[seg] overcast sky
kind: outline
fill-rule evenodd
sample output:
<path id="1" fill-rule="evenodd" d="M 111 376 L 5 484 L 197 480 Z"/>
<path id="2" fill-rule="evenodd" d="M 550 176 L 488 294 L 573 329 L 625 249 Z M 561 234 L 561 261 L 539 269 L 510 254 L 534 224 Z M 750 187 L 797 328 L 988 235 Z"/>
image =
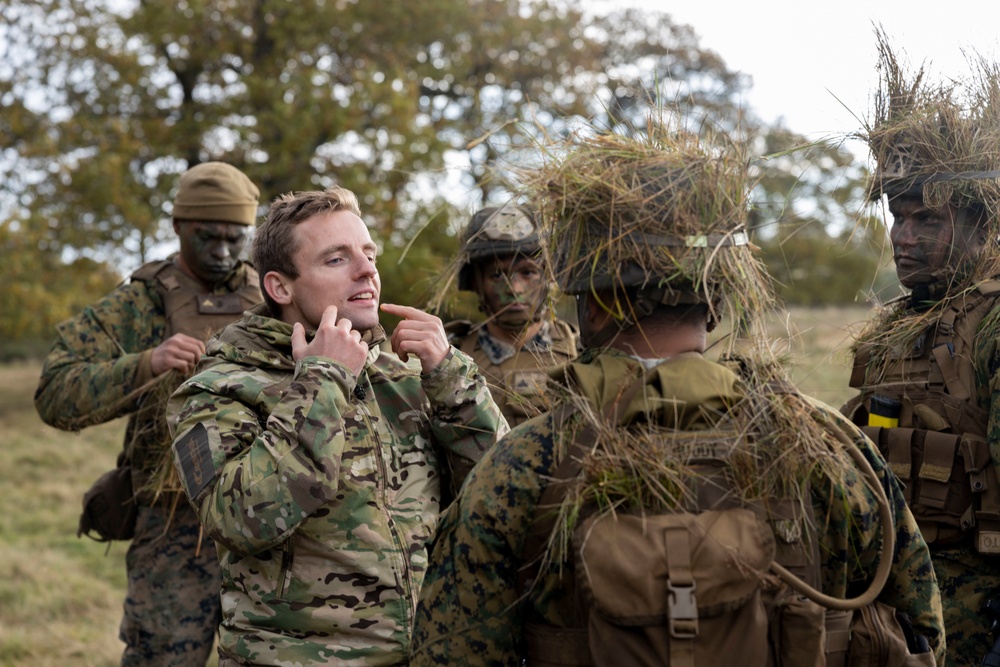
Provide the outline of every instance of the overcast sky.
<path id="1" fill-rule="evenodd" d="M 868 114 L 869 96 L 877 82 L 875 24 L 883 25 L 894 47 L 904 49 L 908 63 L 915 64 L 928 60 L 934 76 L 960 76 L 967 68 L 963 49 L 972 49 L 995 60 L 1000 52 L 1000 0 L 948 0 L 933 2 L 925 0 L 839 0 L 835 2 L 812 2 L 805 0 L 712 1 L 703 0 L 669 3 L 658 0 L 624 0 L 625 4 L 665 11 L 677 22 L 691 25 L 699 36 L 701 45 L 719 53 L 730 68 L 751 75 L 754 84 L 747 102 L 768 120 L 783 116 L 788 127 L 811 138 L 845 135 L 862 127 L 855 115 L 864 118 Z M 860 156 L 866 154 L 864 145 L 847 145 Z"/>

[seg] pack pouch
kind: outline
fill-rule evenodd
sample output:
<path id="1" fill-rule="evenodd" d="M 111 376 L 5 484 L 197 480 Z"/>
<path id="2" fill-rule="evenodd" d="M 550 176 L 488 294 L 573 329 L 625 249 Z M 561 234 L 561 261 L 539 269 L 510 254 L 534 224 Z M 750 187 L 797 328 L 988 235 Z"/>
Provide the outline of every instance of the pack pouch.
<path id="1" fill-rule="evenodd" d="M 935 663 L 934 655 L 922 637 L 916 635 L 907 617 L 893 608 L 876 601 L 854 611 L 850 626 L 850 637 L 849 650 L 846 663 L 847 667 L 932 667 Z"/>
<path id="2" fill-rule="evenodd" d="M 759 585 L 776 555 L 772 529 L 751 510 L 736 508 L 717 511 L 638 516 L 619 514 L 590 515 L 574 532 L 578 587 L 588 608 L 588 641 L 593 665 L 625 666 L 715 664 L 766 665 L 768 657 L 768 614 Z"/>
<path id="3" fill-rule="evenodd" d="M 133 494 L 131 466 L 124 462 L 115 468 L 101 475 L 98 479 L 83 496 L 82 509 L 78 525 L 77 536 L 85 535 L 99 542 L 105 542 L 117 540 L 130 540 L 134 535 L 137 517 L 137 507 Z"/>
<path id="4" fill-rule="evenodd" d="M 744 667 L 808 667 L 825 663 L 828 667 L 930 667 L 936 663 L 925 639 L 916 634 L 905 615 L 876 600 L 853 610 L 830 610 L 776 582 L 768 574 L 776 555 L 773 531 L 763 518 L 746 508 L 662 515 L 591 515 L 574 531 L 577 585 L 584 598 L 587 632 L 566 637 L 577 646 L 570 652 L 563 645 L 561 660 L 537 661 L 539 665 L 578 665 L 637 667 L 739 664 Z M 555 648 L 550 634 L 545 642 L 535 640 L 535 647 L 547 643 L 549 649 Z M 566 654 L 580 653 L 581 660 L 566 661 Z M 545 655 L 537 650 L 530 657 Z M 590 662 L 584 660 L 589 647 Z"/>

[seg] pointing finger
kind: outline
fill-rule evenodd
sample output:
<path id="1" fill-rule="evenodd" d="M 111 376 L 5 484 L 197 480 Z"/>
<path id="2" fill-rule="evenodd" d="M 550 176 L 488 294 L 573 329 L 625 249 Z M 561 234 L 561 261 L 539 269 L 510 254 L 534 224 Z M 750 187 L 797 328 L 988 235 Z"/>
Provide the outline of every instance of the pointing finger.
<path id="1" fill-rule="evenodd" d="M 406 319 L 428 321 L 433 321 L 436 317 L 416 308 L 400 305 L 387 303 L 383 303 L 380 307 L 385 313 Z"/>

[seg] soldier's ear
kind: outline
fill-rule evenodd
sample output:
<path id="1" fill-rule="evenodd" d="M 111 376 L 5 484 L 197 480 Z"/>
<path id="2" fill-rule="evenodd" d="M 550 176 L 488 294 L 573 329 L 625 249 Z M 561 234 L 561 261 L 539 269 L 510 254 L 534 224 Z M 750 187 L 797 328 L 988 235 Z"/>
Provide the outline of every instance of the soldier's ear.
<path id="1" fill-rule="evenodd" d="M 266 291 L 271 298 L 280 305 L 290 305 L 294 296 L 291 288 L 291 280 L 286 276 L 276 271 L 269 271 L 264 277 L 263 284 Z"/>

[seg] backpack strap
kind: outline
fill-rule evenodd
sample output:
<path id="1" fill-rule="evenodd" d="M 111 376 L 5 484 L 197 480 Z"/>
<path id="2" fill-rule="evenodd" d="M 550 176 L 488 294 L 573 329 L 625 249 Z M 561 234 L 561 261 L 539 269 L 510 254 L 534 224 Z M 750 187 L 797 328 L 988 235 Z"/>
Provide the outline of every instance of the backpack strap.
<path id="1" fill-rule="evenodd" d="M 591 450 L 597 438 L 597 430 L 591 422 L 577 433 L 543 491 L 535 508 L 534 515 L 522 549 L 522 564 L 518 577 L 518 592 L 526 594 L 537 577 L 547 545 L 558 516 L 558 509 L 563 503 L 569 488 L 568 482 L 576 478 L 580 472 L 585 455 Z M 617 423 L 619 408 L 628 406 L 637 392 L 645 385 L 647 379 L 645 374 L 621 391 L 618 398 L 605 407 L 602 418 L 609 423 Z M 571 416 L 577 413 L 575 406 L 567 402 L 552 413 L 553 432 L 560 432 Z"/>

